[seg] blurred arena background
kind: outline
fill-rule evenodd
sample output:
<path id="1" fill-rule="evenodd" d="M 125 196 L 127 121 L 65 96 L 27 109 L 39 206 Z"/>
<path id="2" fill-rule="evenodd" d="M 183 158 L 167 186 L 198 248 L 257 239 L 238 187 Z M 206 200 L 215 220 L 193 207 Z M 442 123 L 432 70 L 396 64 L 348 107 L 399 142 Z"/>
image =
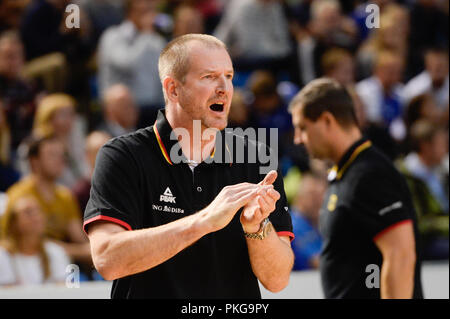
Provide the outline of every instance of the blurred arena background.
<path id="1" fill-rule="evenodd" d="M 278 128 L 279 159 L 294 225 L 296 261 L 290 284 L 286 290 L 275 295 L 262 289 L 264 298 L 322 298 L 317 268 L 321 242 L 317 229 L 317 219 L 322 197 L 325 191 L 327 164 L 310 159 L 303 147 L 292 144 L 293 129 L 287 106 L 291 98 L 306 84 L 320 76 L 330 76 L 349 88 L 354 100 L 361 129 L 367 137 L 393 161 L 406 178 L 414 200 L 422 240 L 423 284 L 426 298 L 449 298 L 448 280 L 449 224 L 448 183 L 449 173 L 448 150 L 449 95 L 448 34 L 449 0 L 378 0 L 374 1 L 342 0 L 81 0 L 0 0 L 0 298 L 109 298 L 110 285 L 95 270 L 90 259 L 89 245 L 81 227 L 83 211 L 89 197 L 90 181 L 97 150 L 110 138 L 153 124 L 157 110 L 164 106 L 157 65 L 160 50 L 173 38 L 186 33 L 206 33 L 215 35 L 227 44 L 235 67 L 235 91 L 229 118 L 229 127 Z M 81 288 L 65 288 L 67 264 L 79 265 Z M 56 136 L 59 143 L 45 148 L 38 143 L 49 136 Z"/>

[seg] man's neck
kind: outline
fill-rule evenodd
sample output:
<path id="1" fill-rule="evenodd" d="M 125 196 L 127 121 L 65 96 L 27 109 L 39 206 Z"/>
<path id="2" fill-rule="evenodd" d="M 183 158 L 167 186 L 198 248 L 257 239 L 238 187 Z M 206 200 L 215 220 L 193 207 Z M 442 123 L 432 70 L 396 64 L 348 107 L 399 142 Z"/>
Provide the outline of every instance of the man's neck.
<path id="1" fill-rule="evenodd" d="M 348 131 L 343 131 L 337 134 L 333 142 L 334 148 L 330 157 L 334 164 L 338 164 L 339 162 L 352 145 L 362 138 L 362 134 L 358 128 L 354 127 L 349 129 Z"/>
<path id="2" fill-rule="evenodd" d="M 199 163 L 209 157 L 213 151 L 215 146 L 216 134 L 215 135 L 216 130 L 207 128 L 198 120 L 194 121 L 188 114 L 179 108 L 171 108 L 170 112 L 166 107 L 166 118 L 173 130 L 180 129 L 184 129 L 189 138 L 179 138 L 183 135 L 178 134 L 178 141 L 185 156 L 189 160 Z"/>

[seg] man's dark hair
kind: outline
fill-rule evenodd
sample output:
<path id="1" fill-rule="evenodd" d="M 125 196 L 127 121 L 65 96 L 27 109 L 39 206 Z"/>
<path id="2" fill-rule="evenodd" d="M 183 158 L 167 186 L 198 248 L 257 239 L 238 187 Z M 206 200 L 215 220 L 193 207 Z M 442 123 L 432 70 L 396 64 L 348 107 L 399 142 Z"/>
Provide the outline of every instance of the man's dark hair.
<path id="1" fill-rule="evenodd" d="M 301 105 L 302 107 L 303 116 L 311 121 L 315 121 L 325 112 L 331 113 L 342 127 L 357 126 L 357 120 L 352 98 L 344 86 L 343 86 L 336 81 L 330 78 L 320 78 L 310 82 L 294 97 L 290 103 L 289 109 L 292 114 L 293 109 Z"/>

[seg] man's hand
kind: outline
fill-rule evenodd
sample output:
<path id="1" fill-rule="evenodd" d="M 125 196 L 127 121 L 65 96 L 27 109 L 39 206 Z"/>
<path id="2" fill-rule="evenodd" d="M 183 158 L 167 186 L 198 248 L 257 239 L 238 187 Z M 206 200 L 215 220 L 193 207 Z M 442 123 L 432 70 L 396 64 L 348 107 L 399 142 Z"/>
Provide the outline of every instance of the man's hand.
<path id="1" fill-rule="evenodd" d="M 274 189 L 272 184 L 274 183 L 277 177 L 277 172 L 273 170 L 268 173 L 263 180 L 258 185 L 263 187 L 257 191 L 256 196 L 245 206 L 241 215 L 240 220 L 245 232 L 250 233 L 256 233 L 260 228 L 261 222 L 271 214 L 275 209 L 276 203 L 280 198 L 280 194 Z"/>
<path id="2" fill-rule="evenodd" d="M 202 218 L 209 226 L 209 232 L 217 231 L 223 228 L 229 224 L 238 210 L 256 198 L 257 194 L 261 192 L 266 192 L 274 186 L 268 185 L 245 183 L 241 183 L 239 184 L 226 186 L 221 191 L 211 203 L 211 204 L 201 211 Z"/>

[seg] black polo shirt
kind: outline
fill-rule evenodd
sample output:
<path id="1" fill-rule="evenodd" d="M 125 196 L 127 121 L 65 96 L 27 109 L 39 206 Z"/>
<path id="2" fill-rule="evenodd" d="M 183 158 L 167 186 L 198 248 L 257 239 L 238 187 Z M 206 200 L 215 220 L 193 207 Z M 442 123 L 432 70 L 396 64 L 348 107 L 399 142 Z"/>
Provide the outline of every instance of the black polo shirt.
<path id="1" fill-rule="evenodd" d="M 379 287 L 382 262 L 382 254 L 375 244 L 377 237 L 389 230 L 404 223 L 413 223 L 416 241 L 417 257 L 419 250 L 418 236 L 416 218 L 409 191 L 403 178 L 388 159 L 382 154 L 367 140 L 361 139 L 349 148 L 338 164 L 331 171 L 329 175 L 330 184 L 321 209 L 319 227 L 324 240 L 320 260 L 320 269 L 323 290 L 326 298 L 380 298 L 380 291 Z M 420 277 L 420 259 L 416 264 L 414 298 L 422 298 L 422 291 Z M 377 268 L 380 276 L 376 276 Z M 376 279 L 378 284 L 374 285 Z"/>
<path id="2" fill-rule="evenodd" d="M 221 163 L 204 161 L 193 170 L 184 162 L 176 164 L 169 156 L 171 148 L 178 142 L 170 139 L 171 128 L 162 110 L 160 111 L 155 125 L 111 140 L 99 152 L 93 177 L 90 198 L 85 212 L 84 227 L 95 220 L 104 220 L 116 223 L 130 230 L 154 227 L 166 224 L 195 213 L 208 206 L 225 186 L 245 182 L 258 183 L 265 177 L 259 173 L 259 164 L 237 163 L 226 143 L 221 143 L 222 147 L 217 146 L 213 155 L 222 157 Z M 256 276 L 252 272 L 246 242 L 240 222 L 240 210 L 223 230 L 208 234 L 167 261 L 149 270 L 114 281 L 111 294 L 112 298 L 260 298 L 260 292 Z M 281 174 L 279 174 L 274 186 L 281 196 L 270 218 L 278 234 L 293 237 L 291 220 L 288 212 Z M 246 140 L 246 147 L 254 142 Z"/>

